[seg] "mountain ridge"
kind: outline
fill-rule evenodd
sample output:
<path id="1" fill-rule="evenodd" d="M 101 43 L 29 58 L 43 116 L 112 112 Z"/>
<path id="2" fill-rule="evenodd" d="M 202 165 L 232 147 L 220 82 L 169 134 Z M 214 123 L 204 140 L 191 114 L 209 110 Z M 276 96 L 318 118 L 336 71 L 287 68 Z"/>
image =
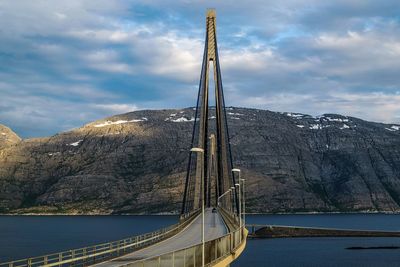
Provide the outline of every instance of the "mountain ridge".
<path id="1" fill-rule="evenodd" d="M 48 137 L 22 140 L 0 149 L 0 182 L 0 210 L 4 213 L 60 213 L 75 214 L 147 213 L 176 212 L 180 206 L 186 163 L 194 117 L 193 108 L 182 109 L 142 110 L 112 116 L 86 124 L 82 127 Z M 235 166 L 241 168 L 248 181 L 248 212 L 360 212 L 371 211 L 400 212 L 400 125 L 364 121 L 358 118 L 333 114 L 326 114 L 316 117 L 305 114 L 289 112 L 281 113 L 255 109 L 228 107 L 227 111 Z"/>

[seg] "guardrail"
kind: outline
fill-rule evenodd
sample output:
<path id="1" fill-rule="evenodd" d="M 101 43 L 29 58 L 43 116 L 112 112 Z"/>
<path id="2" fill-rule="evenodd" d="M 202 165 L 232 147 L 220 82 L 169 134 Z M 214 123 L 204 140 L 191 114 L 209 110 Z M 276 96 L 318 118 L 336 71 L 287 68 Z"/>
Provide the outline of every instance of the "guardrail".
<path id="1" fill-rule="evenodd" d="M 193 246 L 169 253 L 123 265 L 125 267 L 160 267 L 164 266 L 173 267 L 195 267 L 202 266 L 202 244 L 200 244 Z M 242 227 L 219 238 L 205 242 L 205 266 L 212 266 L 231 254 L 238 249 L 246 237 L 246 231 L 244 227 Z"/>
<path id="2" fill-rule="evenodd" d="M 185 227 L 198 215 L 198 211 L 179 223 L 170 226 L 156 231 L 128 238 L 116 241 L 96 245 L 87 247 L 70 250 L 46 255 L 2 263 L 0 263 L 0 267 L 22 267 L 49 266 L 85 266 L 97 263 L 132 252 L 158 242 L 174 235 L 181 231 Z"/>
<path id="3" fill-rule="evenodd" d="M 221 207 L 217 209 L 219 210 L 219 211 L 224 220 L 224 221 L 230 232 L 237 230 L 240 226 L 240 222 L 239 218 L 230 212 L 225 209 Z"/>

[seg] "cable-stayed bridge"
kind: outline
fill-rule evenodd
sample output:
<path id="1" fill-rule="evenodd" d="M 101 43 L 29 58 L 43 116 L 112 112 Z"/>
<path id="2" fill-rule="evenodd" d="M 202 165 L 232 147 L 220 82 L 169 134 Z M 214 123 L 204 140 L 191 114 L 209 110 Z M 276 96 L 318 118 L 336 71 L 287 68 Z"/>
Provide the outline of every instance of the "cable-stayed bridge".
<path id="1" fill-rule="evenodd" d="M 216 24 L 216 14 L 214 9 L 208 9 L 206 17 L 206 35 L 196 108 L 196 112 L 188 161 L 180 220 L 177 224 L 151 233 L 99 245 L 71 250 L 43 256 L 4 263 L 0 266 L 95 266 L 169 266 L 227 266 L 239 256 L 245 247 L 247 231 L 244 227 L 244 217 L 242 216 L 244 208 L 244 180 L 240 178 L 240 170 L 233 168 L 233 164 L 229 136 L 217 43 Z M 210 120 L 211 110 L 216 120 Z M 216 89 L 211 92 L 210 87 Z"/>

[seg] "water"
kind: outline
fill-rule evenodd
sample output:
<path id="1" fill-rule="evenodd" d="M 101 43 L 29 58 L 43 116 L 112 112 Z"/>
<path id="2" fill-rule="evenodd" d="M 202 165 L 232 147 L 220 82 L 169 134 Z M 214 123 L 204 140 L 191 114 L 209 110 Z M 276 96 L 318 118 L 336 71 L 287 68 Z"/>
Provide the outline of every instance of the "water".
<path id="1" fill-rule="evenodd" d="M 246 217 L 246 224 L 260 224 L 300 226 L 313 227 L 325 227 L 329 228 L 354 229 L 377 230 L 400 231 L 400 214 L 290 214 L 286 215 L 252 215 Z"/>
<path id="2" fill-rule="evenodd" d="M 178 220 L 178 216 L 0 216 L 0 262 L 42 255 L 111 241 L 117 240 L 151 231 L 176 223 Z"/>
<path id="3" fill-rule="evenodd" d="M 355 246 L 380 246 L 395 245 L 400 246 L 400 242 L 399 238 L 292 238 L 288 239 L 269 239 L 248 240 L 246 248 L 238 260 L 231 264 L 232 267 L 252 267 L 256 266 L 281 267 L 319 266 L 324 267 L 334 267 L 338 266 L 345 267 L 369 267 L 400 266 L 400 250 L 347 250 L 346 247 Z"/>
<path id="4" fill-rule="evenodd" d="M 252 267 L 256 266 L 281 267 L 319 266 L 328 267 L 334 266 L 349 267 L 369 267 L 400 266 L 400 250 L 347 250 L 346 247 L 361 246 L 400 246 L 400 238 L 331 238 L 293 238 L 248 240 L 246 248 L 238 260 L 231 264 L 232 267 Z M 292 225 L 299 226 L 326 227 L 352 229 L 366 229 L 396 231 L 400 231 L 400 215 L 370 214 L 320 214 L 316 215 L 263 215 L 247 216 L 247 223 L 260 224 Z"/>
<path id="5" fill-rule="evenodd" d="M 0 263 L 9 260 L 41 255 L 124 238 L 157 229 L 177 222 L 178 217 L 174 216 L 0 216 Z M 367 267 L 372 266 L 400 266 L 400 250 L 346 250 L 345 247 L 356 246 L 400 246 L 400 238 L 288 238 L 284 239 L 268 239 L 248 240 L 246 249 L 239 259 L 230 266 L 234 267 L 275 266 L 279 267 L 296 266 L 357 266 Z M 400 230 L 400 215 L 367 214 L 330 214 L 328 215 L 261 215 L 247 216 L 247 223 L 345 228 L 352 229 Z"/>

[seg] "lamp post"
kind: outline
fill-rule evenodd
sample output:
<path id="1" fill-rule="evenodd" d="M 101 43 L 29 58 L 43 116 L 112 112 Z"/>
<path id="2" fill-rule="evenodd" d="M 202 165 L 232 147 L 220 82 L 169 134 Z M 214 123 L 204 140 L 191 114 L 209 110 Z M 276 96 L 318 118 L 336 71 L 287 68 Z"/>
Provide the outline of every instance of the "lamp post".
<path id="1" fill-rule="evenodd" d="M 231 200 L 230 211 L 233 212 L 234 210 L 234 200 L 233 202 L 234 198 L 234 193 L 235 187 L 233 186 L 229 189 L 231 189 Z"/>
<path id="2" fill-rule="evenodd" d="M 234 173 L 238 173 L 238 183 L 237 183 L 234 185 L 238 187 L 239 195 L 239 224 L 241 228 L 242 226 L 242 204 L 241 195 L 240 176 L 241 172 L 240 169 L 235 168 L 231 170 Z"/>
<path id="3" fill-rule="evenodd" d="M 242 202 L 243 204 L 243 208 L 242 212 L 243 218 L 243 225 L 245 226 L 246 217 L 245 206 L 245 179 L 240 179 L 239 182 L 240 180 L 243 184 L 242 188 L 243 192 L 242 196 L 243 198 Z"/>
<path id="4" fill-rule="evenodd" d="M 218 197 L 217 202 L 218 206 L 220 206 L 220 202 L 219 201 L 222 197 L 231 192 L 231 189 L 228 190 L 222 194 L 222 195 Z"/>
<path id="5" fill-rule="evenodd" d="M 205 233 L 204 235 L 205 229 L 205 223 L 204 212 L 205 214 L 204 207 L 204 181 L 204 149 L 195 147 L 190 150 L 192 152 L 196 152 L 201 158 L 201 193 L 202 205 L 201 203 L 202 211 L 202 233 L 201 237 L 202 245 L 202 266 L 204 267 L 205 261 Z"/>
<path id="6" fill-rule="evenodd" d="M 242 217 L 241 206 L 241 188 L 240 183 L 236 183 L 235 185 L 238 189 L 239 195 L 238 197 L 239 201 L 239 226 L 242 227 L 242 219 L 241 215 Z"/>
<path id="7" fill-rule="evenodd" d="M 240 183 L 235 183 L 235 186 L 238 187 L 239 195 L 238 199 L 239 197 L 239 229 L 241 229 L 242 225 L 241 209 L 241 196 Z M 242 236 L 240 233 L 239 237 L 239 241 L 241 244 L 241 236 Z"/>

